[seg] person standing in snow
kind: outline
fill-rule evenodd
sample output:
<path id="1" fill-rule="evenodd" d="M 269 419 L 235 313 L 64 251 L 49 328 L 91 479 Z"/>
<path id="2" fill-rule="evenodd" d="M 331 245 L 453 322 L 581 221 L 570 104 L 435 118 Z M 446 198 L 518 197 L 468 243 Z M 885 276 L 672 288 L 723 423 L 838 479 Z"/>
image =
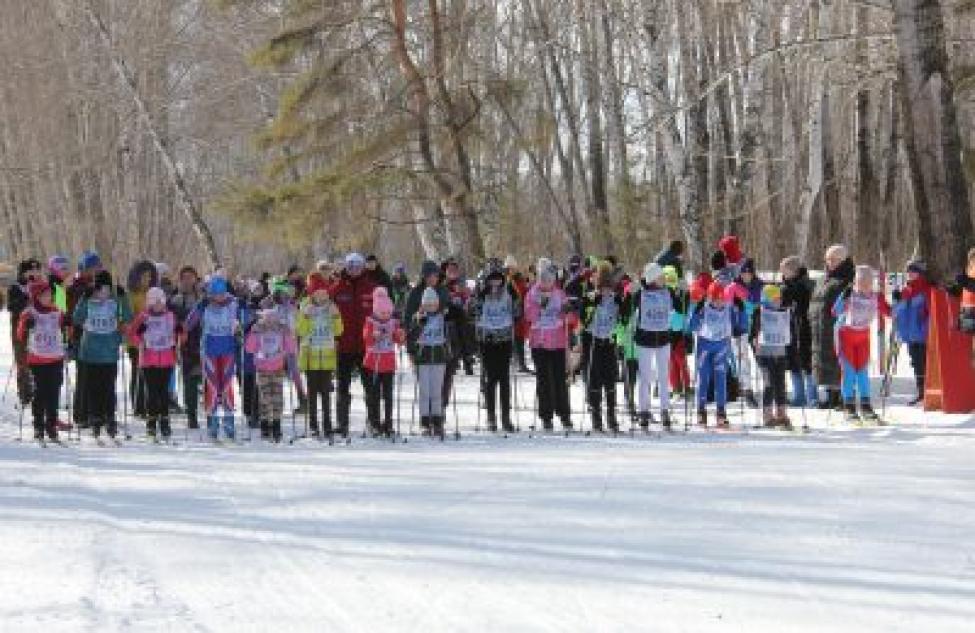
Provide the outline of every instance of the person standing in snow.
<path id="1" fill-rule="evenodd" d="M 915 379 L 917 395 L 908 405 L 913 406 L 923 401 L 925 388 L 927 342 L 929 325 L 931 284 L 927 277 L 927 268 L 924 262 L 919 260 L 912 260 L 906 267 L 907 282 L 906 287 L 893 293 L 894 305 L 892 310 L 895 331 L 898 337 L 907 347 Z"/>
<path id="2" fill-rule="evenodd" d="M 336 420 L 338 434 L 348 437 L 352 399 L 351 386 L 354 374 L 358 372 L 365 391 L 366 387 L 362 366 L 365 351 L 363 333 L 365 322 L 372 312 L 372 296 L 376 285 L 371 276 L 365 272 L 365 259 L 359 253 L 349 253 L 345 259 L 344 270 L 332 289 L 332 297 L 341 315 L 344 327 L 338 343 Z"/>
<path id="3" fill-rule="evenodd" d="M 608 430 L 616 434 L 619 430 L 616 412 L 616 386 L 619 368 L 617 356 L 617 348 L 614 335 L 625 314 L 625 301 L 622 291 L 617 291 L 612 264 L 606 260 L 596 265 L 595 288 L 585 293 L 581 303 L 582 323 L 582 361 L 581 370 L 584 377 L 587 393 L 587 401 L 591 414 L 593 432 L 600 433 L 604 432 L 602 400 L 605 393 L 606 419 Z"/>
<path id="4" fill-rule="evenodd" d="M 538 403 L 538 413 L 545 430 L 553 430 L 553 416 L 558 415 L 565 430 L 572 430 L 568 391 L 567 354 L 569 332 L 577 326 L 578 318 L 563 290 L 556 285 L 556 270 L 548 260 L 540 261 L 538 267 L 538 279 L 529 291 L 525 304 L 525 316 L 530 325 L 530 345 L 532 358 L 536 373 L 536 392 Z"/>
<path id="5" fill-rule="evenodd" d="M 259 311 L 258 321 L 252 326 L 245 339 L 245 350 L 254 355 L 259 397 L 260 425 L 262 437 L 270 437 L 274 443 L 279 443 L 282 438 L 281 423 L 284 411 L 284 401 L 283 392 L 285 374 L 290 375 L 299 393 L 303 391 L 295 360 L 297 345 L 293 332 L 281 319 L 281 313 L 267 298 Z"/>
<path id="6" fill-rule="evenodd" d="M 837 408 L 843 405 L 840 390 L 841 379 L 840 361 L 837 356 L 835 342 L 836 318 L 833 308 L 841 293 L 851 285 L 855 274 L 855 266 L 844 245 L 836 244 L 827 249 L 825 256 L 826 275 L 816 284 L 809 306 L 809 316 L 812 329 L 812 363 L 817 385 L 824 390 L 824 396 L 820 401 L 820 408 Z"/>
<path id="7" fill-rule="evenodd" d="M 114 439 L 117 432 L 115 387 L 117 377 L 120 348 L 123 344 L 122 332 L 132 318 L 130 305 L 122 290 L 114 286 L 112 278 L 108 271 L 102 270 L 95 275 L 93 285 L 87 288 L 84 295 L 75 308 L 72 318 L 75 328 L 81 332 L 77 355 L 79 367 L 84 366 L 83 397 L 88 418 L 87 423 L 92 429 L 94 437 L 99 437 L 102 426 L 106 426 L 109 437 Z"/>
<path id="8" fill-rule="evenodd" d="M 394 316 L 395 307 L 389 296 L 385 286 L 378 286 L 373 292 L 373 315 L 366 320 L 363 335 L 366 350 L 363 363 L 367 388 L 366 397 L 368 424 L 372 436 L 393 437 L 393 416 L 394 384 L 396 368 L 396 346 L 405 343 L 405 334 L 398 321 Z M 382 423 L 380 407 L 382 402 Z"/>
<path id="9" fill-rule="evenodd" d="M 444 437 L 444 411 L 443 388 L 444 376 L 449 356 L 449 344 L 446 325 L 446 292 L 442 287 L 427 284 L 422 288 L 418 309 L 411 313 L 408 334 L 408 345 L 416 372 L 419 414 L 424 435 Z M 429 272 L 426 263 L 424 265 L 425 272 Z M 433 277 L 433 272 L 426 279 Z"/>
<path id="10" fill-rule="evenodd" d="M 698 416 L 698 425 L 707 427 L 707 416 L 706 407 L 709 390 L 713 384 L 717 424 L 719 428 L 730 428 L 726 412 L 728 367 L 734 331 L 745 328 L 743 311 L 737 298 L 732 301 L 728 300 L 726 287 L 715 280 L 707 289 L 705 299 L 695 306 L 690 323 L 690 330 L 697 334 L 696 349 L 696 361 Z"/>
<path id="11" fill-rule="evenodd" d="M 672 425 L 669 407 L 670 388 L 669 381 L 670 353 L 670 321 L 677 296 L 663 284 L 663 267 L 651 261 L 644 268 L 640 291 L 632 294 L 633 308 L 628 307 L 627 312 L 635 322 L 634 341 L 636 345 L 639 368 L 639 382 L 637 394 L 639 423 L 645 431 L 654 420 L 651 411 L 651 384 L 655 385 L 659 398 L 661 423 L 668 431 Z"/>
<path id="12" fill-rule="evenodd" d="M 524 373 L 532 373 L 526 362 L 526 343 L 529 333 L 529 325 L 522 312 L 521 316 L 516 320 L 513 340 L 514 357 L 517 362 L 517 371 Z M 508 284 L 515 291 L 519 305 L 524 306 L 524 301 L 529 289 L 528 281 L 525 275 L 520 271 L 517 260 L 513 255 L 507 255 L 504 262 L 504 269 Z"/>
<path id="13" fill-rule="evenodd" d="M 200 352 L 200 330 L 198 328 L 191 332 L 184 332 L 179 342 L 179 369 L 182 381 L 184 406 L 187 417 L 188 428 L 195 429 L 199 426 L 198 413 L 202 375 L 202 366 Z M 196 269 L 191 266 L 185 266 L 180 270 L 176 292 L 169 301 L 170 310 L 175 314 L 181 326 L 203 298 L 199 285 L 200 281 Z"/>
<path id="14" fill-rule="evenodd" d="M 20 312 L 15 336 L 26 348 L 26 363 L 32 374 L 34 389 L 31 405 L 35 440 L 42 441 L 46 430 L 48 439 L 58 441 L 57 414 L 63 375 L 65 353 L 64 336 L 66 321 L 64 313 L 55 306 L 51 286 L 42 277 L 29 282 L 28 295 L 31 303 Z"/>
<path id="15" fill-rule="evenodd" d="M 690 374 L 687 358 L 688 353 L 688 337 L 686 333 L 687 315 L 689 308 L 689 292 L 681 286 L 681 281 L 675 267 L 669 265 L 663 267 L 663 278 L 665 286 L 670 290 L 675 300 L 670 319 L 670 356 L 669 373 L 671 392 L 683 394 L 685 398 L 690 396 L 691 385 Z"/>
<path id="16" fill-rule="evenodd" d="M 685 248 L 683 240 L 675 239 L 670 242 L 668 246 L 657 255 L 654 261 L 659 265 L 666 269 L 669 265 L 675 270 L 678 278 L 682 279 L 684 274 L 683 261 L 683 256 Z"/>
<path id="17" fill-rule="evenodd" d="M 763 425 L 770 428 L 778 426 L 788 429 L 792 427 L 787 410 L 787 398 L 785 375 L 789 365 L 789 358 L 794 352 L 794 342 L 793 321 L 790 309 L 782 307 L 782 292 L 780 287 L 773 284 L 763 286 L 760 306 L 752 313 L 749 339 L 757 360 L 757 364 L 763 375 L 764 388 L 762 400 L 763 418 Z"/>
<path id="18" fill-rule="evenodd" d="M 128 300 L 133 314 L 140 314 L 145 310 L 147 293 L 149 288 L 158 286 L 159 282 L 157 270 L 155 263 L 147 260 L 143 260 L 136 263 L 129 271 L 126 286 Z M 146 384 L 141 372 L 137 347 L 133 345 L 127 345 L 127 353 L 130 360 L 131 374 L 129 378 L 129 393 L 134 415 L 140 418 L 146 417 Z"/>
<path id="19" fill-rule="evenodd" d="M 299 368 L 305 375 L 309 419 L 312 435 L 319 436 L 318 405 L 320 399 L 322 407 L 322 431 L 326 437 L 331 438 L 332 431 L 331 395 L 337 362 L 336 341 L 343 333 L 343 323 L 341 315 L 328 294 L 328 281 L 320 272 L 309 274 L 306 286 L 307 297 L 302 304 L 297 318 L 296 331 L 299 341 Z"/>
<path id="20" fill-rule="evenodd" d="M 31 306 L 31 301 L 29 289 L 31 283 L 42 280 L 43 276 L 40 262 L 35 259 L 26 259 L 19 263 L 15 283 L 8 288 L 7 299 L 7 308 L 10 314 L 10 329 L 16 376 L 17 391 L 20 404 L 23 407 L 30 403 L 33 396 L 33 381 L 30 366 L 27 361 L 28 357 L 28 341 L 19 337 L 17 333 L 20 317 L 23 311 Z"/>
<path id="21" fill-rule="evenodd" d="M 879 314 L 889 318 L 891 310 L 883 294 L 874 291 L 875 273 L 869 265 L 856 266 L 853 285 L 843 290 L 833 306 L 833 315 L 836 320 L 836 352 L 842 367 L 842 394 L 848 422 L 865 420 L 881 422 L 872 407 L 869 374 L 870 348 L 870 331 Z M 860 405 L 858 418 L 856 398 L 858 394 Z"/>
<path id="22" fill-rule="evenodd" d="M 168 309 L 165 292 L 161 287 L 151 287 L 146 294 L 145 309 L 136 315 L 129 329 L 131 342 L 138 348 L 139 368 L 146 386 L 147 435 L 152 438 L 157 437 L 157 429 L 164 439 L 169 439 L 171 432 L 169 413 L 169 383 L 176 360 L 175 351 L 180 328 L 175 315 Z"/>
<path id="23" fill-rule="evenodd" d="M 496 395 L 500 398 L 501 419 L 503 431 L 509 433 L 515 430 L 511 422 L 511 365 L 515 324 L 520 314 L 520 303 L 514 287 L 506 282 L 504 270 L 496 263 L 488 267 L 474 302 L 473 311 L 476 327 L 476 334 L 480 352 L 482 376 L 481 380 L 487 413 L 488 431 L 497 432 L 497 408 Z"/>
<path id="24" fill-rule="evenodd" d="M 809 277 L 807 270 L 797 256 L 789 256 L 780 261 L 779 270 L 783 282 L 782 293 L 782 306 L 789 309 L 793 320 L 792 330 L 795 334 L 794 351 L 790 358 L 790 370 L 793 398 L 790 404 L 794 407 L 817 406 L 817 390 L 814 376 L 812 372 L 812 330 L 809 317 L 810 302 L 815 285 Z"/>
<path id="25" fill-rule="evenodd" d="M 77 428 L 88 428 L 89 418 L 85 394 L 87 393 L 86 382 L 87 373 L 85 363 L 78 358 L 78 349 L 83 332 L 82 328 L 73 326 L 73 322 L 69 325 L 68 348 L 68 356 L 75 361 L 75 381 L 72 405 L 72 420 Z M 94 278 L 103 268 L 102 261 L 96 252 L 88 250 L 82 253 L 77 262 L 77 271 L 66 291 L 67 299 L 67 307 L 66 314 L 69 320 L 73 321 L 73 316 L 77 306 L 94 285 Z"/>

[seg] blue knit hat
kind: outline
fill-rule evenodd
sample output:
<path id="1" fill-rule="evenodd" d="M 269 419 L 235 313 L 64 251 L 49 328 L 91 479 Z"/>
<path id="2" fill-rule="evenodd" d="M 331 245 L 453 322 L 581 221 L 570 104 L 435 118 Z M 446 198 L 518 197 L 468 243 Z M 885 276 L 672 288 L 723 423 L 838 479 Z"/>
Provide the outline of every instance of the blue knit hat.
<path id="1" fill-rule="evenodd" d="M 84 271 L 102 266 L 102 262 L 99 255 L 94 250 L 85 250 L 79 258 L 78 263 L 78 271 Z"/>

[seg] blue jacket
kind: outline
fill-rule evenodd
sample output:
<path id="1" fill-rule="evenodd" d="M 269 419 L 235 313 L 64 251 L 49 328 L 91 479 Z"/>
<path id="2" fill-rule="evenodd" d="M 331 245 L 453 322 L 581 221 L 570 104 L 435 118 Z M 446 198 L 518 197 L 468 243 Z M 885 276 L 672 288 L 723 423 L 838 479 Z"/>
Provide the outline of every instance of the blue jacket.
<path id="1" fill-rule="evenodd" d="M 928 335 L 929 317 L 928 292 L 924 291 L 909 296 L 896 303 L 893 308 L 895 330 L 898 337 L 903 343 L 926 343 Z"/>
<path id="2" fill-rule="evenodd" d="M 83 332 L 81 336 L 77 357 L 80 362 L 91 364 L 105 364 L 112 365 L 117 363 L 119 358 L 119 349 L 123 342 L 121 327 L 132 320 L 132 315 L 128 300 L 120 295 L 113 298 L 116 304 L 114 312 L 115 326 L 108 331 L 100 333 L 84 328 L 89 316 L 89 309 L 92 299 L 88 297 L 82 298 L 75 308 L 72 318 L 74 326 Z"/>

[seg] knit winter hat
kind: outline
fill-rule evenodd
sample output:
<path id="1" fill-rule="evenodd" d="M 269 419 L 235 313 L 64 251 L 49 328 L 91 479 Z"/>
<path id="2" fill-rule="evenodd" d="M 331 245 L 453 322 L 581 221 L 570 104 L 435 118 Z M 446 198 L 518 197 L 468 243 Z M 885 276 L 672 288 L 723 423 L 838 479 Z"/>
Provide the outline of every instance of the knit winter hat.
<path id="1" fill-rule="evenodd" d="M 747 258 L 742 262 L 739 273 L 748 273 L 755 274 L 756 271 L 755 266 L 755 261 L 751 258 Z"/>
<path id="2" fill-rule="evenodd" d="M 773 303 L 780 301 L 782 297 L 782 292 L 780 286 L 773 284 L 766 284 L 762 290 L 762 298 L 764 302 Z"/>
<path id="3" fill-rule="evenodd" d="M 374 303 L 384 298 L 388 299 L 389 297 L 387 289 L 383 286 L 377 286 L 372 293 L 372 299 Z"/>
<path id="4" fill-rule="evenodd" d="M 78 261 L 78 270 L 82 272 L 101 266 L 102 262 L 99 255 L 93 251 L 89 250 L 84 252 L 83 252 Z"/>
<path id="5" fill-rule="evenodd" d="M 430 276 L 435 274 L 440 275 L 440 268 L 437 263 L 431 260 L 427 260 L 422 263 L 421 268 L 421 278 L 425 279 Z"/>
<path id="6" fill-rule="evenodd" d="M 113 282 L 112 276 L 107 270 L 102 270 L 95 276 L 94 280 L 94 284 L 96 288 L 108 286 L 110 288 L 114 285 Z"/>
<path id="7" fill-rule="evenodd" d="M 426 287 L 423 292 L 421 298 L 421 304 L 424 306 L 439 306 L 440 299 L 439 295 L 435 289 L 431 287 Z"/>
<path id="8" fill-rule="evenodd" d="M 874 270 L 871 266 L 867 265 L 856 265 L 855 280 L 860 281 L 868 279 L 873 280 L 875 275 Z"/>
<path id="9" fill-rule="evenodd" d="M 712 254 L 710 262 L 710 267 L 712 271 L 718 271 L 724 269 L 727 265 L 727 259 L 725 255 L 722 251 L 717 251 Z"/>
<path id="10" fill-rule="evenodd" d="M 726 288 L 720 282 L 714 281 L 708 288 L 707 293 L 707 297 L 711 302 L 721 301 L 725 301 L 726 297 Z"/>
<path id="11" fill-rule="evenodd" d="M 69 261 L 64 255 L 53 255 L 48 259 L 47 266 L 48 270 L 62 280 L 68 275 L 69 267 Z"/>
<path id="12" fill-rule="evenodd" d="M 663 268 L 655 262 L 650 262 L 643 268 L 643 280 L 648 284 L 656 283 L 663 275 Z"/>
<path id="13" fill-rule="evenodd" d="M 226 281 L 223 277 L 217 276 L 212 276 L 207 285 L 207 292 L 210 296 L 214 296 L 226 294 L 228 291 L 228 286 Z"/>
<path id="14" fill-rule="evenodd" d="M 540 282 L 547 284 L 553 284 L 556 280 L 556 271 L 551 265 L 538 269 L 538 278 Z"/>
<path id="15" fill-rule="evenodd" d="M 510 254 L 505 257 L 504 262 L 504 267 L 510 269 L 518 267 L 518 260 L 512 255 Z"/>
<path id="16" fill-rule="evenodd" d="M 146 304 L 150 306 L 159 303 L 165 304 L 166 300 L 165 292 L 160 287 L 151 287 L 146 294 Z"/>
<path id="17" fill-rule="evenodd" d="M 718 245 L 721 252 L 725 255 L 728 262 L 734 264 L 738 263 L 742 258 L 742 254 L 739 240 L 737 236 L 731 235 L 726 235 L 720 239 Z"/>
<path id="18" fill-rule="evenodd" d="M 362 269 L 365 265 L 365 259 L 360 253 L 352 252 L 345 256 L 344 264 L 347 269 Z"/>
<path id="19" fill-rule="evenodd" d="M 319 291 L 327 291 L 328 285 L 324 275 L 317 271 L 309 274 L 306 281 L 306 292 L 310 297 Z"/>
<path id="20" fill-rule="evenodd" d="M 922 275 L 927 275 L 927 265 L 923 260 L 915 259 L 908 262 L 906 269 L 907 272 Z"/>
<path id="21" fill-rule="evenodd" d="M 391 317 L 395 308 L 393 303 L 387 294 L 385 292 L 378 296 L 374 292 L 373 305 L 373 311 L 376 316 L 382 319 L 387 319 Z"/>

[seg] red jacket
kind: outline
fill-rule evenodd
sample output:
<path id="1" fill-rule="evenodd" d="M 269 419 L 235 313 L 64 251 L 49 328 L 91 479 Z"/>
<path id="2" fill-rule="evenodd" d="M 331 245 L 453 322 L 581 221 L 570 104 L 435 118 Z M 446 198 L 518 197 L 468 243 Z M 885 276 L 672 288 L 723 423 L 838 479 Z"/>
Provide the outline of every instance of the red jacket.
<path id="1" fill-rule="evenodd" d="M 366 321 L 363 332 L 363 342 L 366 348 L 363 364 L 364 368 L 374 373 L 392 373 L 396 371 L 396 352 L 395 345 L 403 345 L 405 341 L 405 332 L 400 326 L 398 320 L 393 319 L 383 322 L 373 317 L 369 317 Z M 383 327 L 391 330 L 381 345 L 378 335 Z"/>
<path id="2" fill-rule="evenodd" d="M 64 339 L 64 331 L 66 323 L 65 315 L 56 308 L 45 309 L 39 308 L 35 303 L 21 311 L 16 330 L 17 339 L 28 346 L 27 362 L 28 366 L 51 364 L 62 362 L 65 354 Z M 35 325 L 35 315 L 43 319 L 52 313 L 57 313 L 57 335 L 62 340 L 53 343 L 53 347 L 58 349 L 50 356 L 36 354 L 31 348 L 30 331 Z"/>
<path id="3" fill-rule="evenodd" d="M 523 274 L 517 273 L 511 277 L 510 282 L 513 286 L 519 300 L 523 305 L 529 290 L 529 285 Z M 515 326 L 515 336 L 521 340 L 526 340 L 530 332 L 530 323 L 523 317 L 518 319 Z"/>
<path id="4" fill-rule="evenodd" d="M 343 321 L 343 333 L 338 341 L 338 352 L 349 354 L 356 353 L 360 354 L 365 352 L 363 333 L 366 320 L 372 313 L 372 294 L 376 286 L 370 275 L 362 274 L 355 279 L 343 272 L 341 278 L 332 289 L 332 298 L 339 310 Z"/>

